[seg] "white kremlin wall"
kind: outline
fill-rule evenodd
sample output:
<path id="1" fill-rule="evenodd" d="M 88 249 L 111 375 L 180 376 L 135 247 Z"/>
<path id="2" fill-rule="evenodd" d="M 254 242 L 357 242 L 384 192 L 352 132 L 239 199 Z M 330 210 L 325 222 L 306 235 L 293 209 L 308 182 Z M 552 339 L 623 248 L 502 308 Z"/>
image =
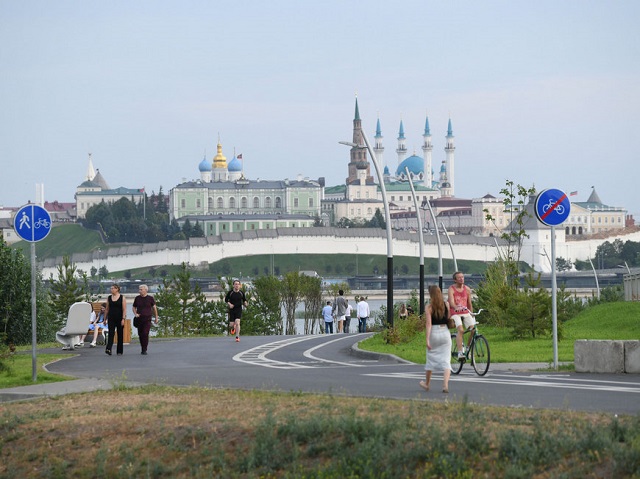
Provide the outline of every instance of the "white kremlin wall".
<path id="1" fill-rule="evenodd" d="M 78 269 L 89 272 L 93 266 L 99 270 L 103 265 L 111 272 L 165 265 L 178 265 L 183 262 L 193 266 L 211 263 L 227 258 L 250 255 L 313 254 L 362 254 L 387 256 L 386 230 L 368 229 L 313 228 L 283 228 L 274 230 L 247 231 L 240 233 L 230 233 L 217 237 L 193 238 L 189 240 L 163 242 L 156 244 L 138 244 L 121 247 L 114 247 L 91 253 L 73 255 L 71 259 Z M 475 260 L 487 262 L 494 261 L 499 254 L 496 244 L 504 246 L 503 241 L 489 237 L 478 237 L 466 235 L 453 235 L 451 238 L 456 259 Z M 556 257 L 562 257 L 573 262 L 594 257 L 597 247 L 605 241 L 612 242 L 616 239 L 640 242 L 640 232 L 616 237 L 578 241 L 565 241 L 563 230 L 556 230 Z M 533 265 L 537 271 L 551 272 L 550 229 L 533 232 L 524 243 L 521 254 L 521 260 Z M 419 249 L 417 232 L 393 231 L 393 256 L 412 256 L 418 259 Z M 438 258 L 438 249 L 435 236 L 426 234 L 424 252 L 426 258 Z M 57 275 L 56 267 L 63 261 L 61 257 L 40 263 L 44 278 Z M 442 258 L 452 259 L 451 249 L 446 238 L 441 236 Z"/>

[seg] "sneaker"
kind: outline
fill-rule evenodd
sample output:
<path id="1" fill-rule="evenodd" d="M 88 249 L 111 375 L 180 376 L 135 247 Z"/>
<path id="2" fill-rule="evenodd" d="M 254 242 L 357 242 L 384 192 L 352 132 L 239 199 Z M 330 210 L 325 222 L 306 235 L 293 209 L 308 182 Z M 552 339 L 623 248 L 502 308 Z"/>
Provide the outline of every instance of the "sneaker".
<path id="1" fill-rule="evenodd" d="M 234 335 L 235 333 L 235 328 L 232 328 L 230 332 L 231 335 Z"/>
<path id="2" fill-rule="evenodd" d="M 74 348 L 79 348 L 83 347 L 84 343 L 79 343 L 75 345 Z"/>
<path id="3" fill-rule="evenodd" d="M 92 343 L 94 342 L 90 343 L 90 347 L 92 348 L 96 347 L 96 343 Z"/>
<path id="4" fill-rule="evenodd" d="M 459 351 L 458 354 L 458 359 L 464 359 L 465 357 L 465 355 L 463 351 Z"/>
<path id="5" fill-rule="evenodd" d="M 237 335 L 235 341 L 238 342 L 240 341 L 239 337 Z"/>
<path id="6" fill-rule="evenodd" d="M 147 351 L 142 351 L 141 354 L 143 355 L 147 355 L 148 354 Z"/>

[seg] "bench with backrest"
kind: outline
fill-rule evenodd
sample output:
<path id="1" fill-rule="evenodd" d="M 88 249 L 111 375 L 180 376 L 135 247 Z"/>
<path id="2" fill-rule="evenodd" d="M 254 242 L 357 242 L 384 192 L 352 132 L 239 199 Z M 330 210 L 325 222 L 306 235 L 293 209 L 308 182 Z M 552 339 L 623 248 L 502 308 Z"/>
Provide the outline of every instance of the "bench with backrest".
<path id="1" fill-rule="evenodd" d="M 85 334 L 87 330 L 87 324 L 89 321 L 92 309 L 92 305 L 87 302 L 75 302 L 69 309 L 67 320 L 65 326 L 60 331 L 56 332 L 56 340 L 64 345 L 64 349 L 73 349 L 74 345 L 77 344 L 79 337 Z"/>

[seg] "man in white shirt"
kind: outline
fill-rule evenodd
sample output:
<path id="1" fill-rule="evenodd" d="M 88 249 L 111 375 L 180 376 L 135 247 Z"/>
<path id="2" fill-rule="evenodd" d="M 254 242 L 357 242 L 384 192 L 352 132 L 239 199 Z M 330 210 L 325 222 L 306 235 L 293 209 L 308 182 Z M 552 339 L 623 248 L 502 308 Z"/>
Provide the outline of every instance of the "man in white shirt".
<path id="1" fill-rule="evenodd" d="M 357 308 L 357 314 L 359 322 L 358 327 L 358 333 L 366 333 L 367 321 L 369 317 L 370 313 L 369 305 L 363 296 L 358 299 L 356 310 Z"/>

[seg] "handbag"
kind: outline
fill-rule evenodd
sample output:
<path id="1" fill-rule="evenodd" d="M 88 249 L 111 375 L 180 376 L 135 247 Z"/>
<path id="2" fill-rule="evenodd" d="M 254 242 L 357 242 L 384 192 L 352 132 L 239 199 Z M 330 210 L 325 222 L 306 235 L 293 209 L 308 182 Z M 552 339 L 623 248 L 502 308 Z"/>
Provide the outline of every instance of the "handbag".
<path id="1" fill-rule="evenodd" d="M 141 326 L 141 322 L 139 317 L 135 316 L 134 315 L 133 322 L 133 326 L 137 328 L 139 328 Z"/>
<path id="2" fill-rule="evenodd" d="M 454 329 L 455 327 L 455 322 L 450 314 L 449 308 L 447 303 L 445 303 L 445 313 L 447 317 L 447 327 L 450 329 Z"/>

